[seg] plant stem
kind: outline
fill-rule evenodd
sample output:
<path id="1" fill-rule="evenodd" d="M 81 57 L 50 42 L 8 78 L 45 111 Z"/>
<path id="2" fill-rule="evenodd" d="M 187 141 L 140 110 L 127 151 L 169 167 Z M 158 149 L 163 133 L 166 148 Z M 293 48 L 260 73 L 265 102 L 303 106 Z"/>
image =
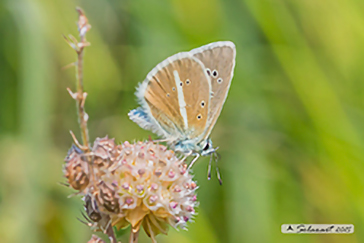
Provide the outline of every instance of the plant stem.
<path id="1" fill-rule="evenodd" d="M 135 232 L 134 231 L 132 228 L 131 230 L 129 243 L 138 243 L 139 229 Z"/>
<path id="2" fill-rule="evenodd" d="M 74 94 L 69 88 L 67 89 L 70 94 L 72 98 L 76 100 L 78 119 L 79 124 L 82 138 L 82 143 L 78 142 L 72 131 L 71 135 L 76 145 L 85 152 L 91 152 L 88 130 L 87 126 L 88 116 L 84 108 L 86 98 L 87 94 L 83 89 L 83 63 L 84 47 L 89 46 L 89 44 L 86 40 L 86 33 L 92 27 L 88 24 L 88 20 L 85 15 L 81 8 L 77 7 L 76 9 L 79 14 L 79 18 L 77 24 L 80 38 L 79 42 L 75 37 L 71 36 L 68 38 L 64 36 L 67 43 L 76 51 L 77 55 L 77 62 L 75 63 L 76 69 L 76 82 L 77 90 Z M 108 236 L 111 243 L 118 243 L 111 223 L 110 223 L 105 232 Z M 87 156 L 88 164 L 88 170 L 91 171 L 91 183 L 96 184 L 93 171 L 92 165 L 92 161 L 91 156 Z M 136 241 L 132 241 L 137 243 L 137 233 L 136 236 Z"/>
<path id="3" fill-rule="evenodd" d="M 78 27 L 80 36 L 80 41 L 78 47 L 77 54 L 78 56 L 76 68 L 77 69 L 76 73 L 77 91 L 77 99 L 76 99 L 78 110 L 78 118 L 81 131 L 82 140 L 82 144 L 89 150 L 89 138 L 87 124 L 88 116 L 85 111 L 84 106 L 86 95 L 83 90 L 83 62 L 84 48 L 86 45 L 86 37 L 87 29 L 84 28 L 89 28 L 87 21 L 87 19 L 84 14 L 83 9 L 77 8 L 79 15 Z"/>
<path id="4" fill-rule="evenodd" d="M 107 234 L 109 238 L 111 243 L 117 243 L 117 241 L 113 228 L 111 224 L 109 224 L 108 229 L 107 227 L 106 234 Z"/>

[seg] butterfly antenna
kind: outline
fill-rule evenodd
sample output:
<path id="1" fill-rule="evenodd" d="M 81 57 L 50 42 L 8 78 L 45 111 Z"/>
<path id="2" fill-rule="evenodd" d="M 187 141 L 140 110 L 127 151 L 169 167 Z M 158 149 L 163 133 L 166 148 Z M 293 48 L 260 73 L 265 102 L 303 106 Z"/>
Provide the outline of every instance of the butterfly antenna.
<path id="1" fill-rule="evenodd" d="M 220 157 L 215 151 L 214 155 L 215 157 L 216 167 L 217 177 L 219 181 L 219 184 L 222 185 L 222 180 L 220 174 L 220 172 L 218 166 L 218 161 Z"/>
<path id="2" fill-rule="evenodd" d="M 211 178 L 211 166 L 213 155 L 214 154 L 211 154 L 208 166 L 208 176 L 207 177 L 209 181 Z"/>

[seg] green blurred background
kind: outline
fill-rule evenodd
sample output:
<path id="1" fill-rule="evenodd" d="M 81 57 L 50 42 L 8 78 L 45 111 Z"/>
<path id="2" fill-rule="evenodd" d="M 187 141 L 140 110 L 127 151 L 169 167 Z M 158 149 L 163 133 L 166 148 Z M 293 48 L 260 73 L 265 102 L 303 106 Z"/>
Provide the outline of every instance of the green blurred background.
<path id="1" fill-rule="evenodd" d="M 85 10 L 93 29 L 87 34 L 92 46 L 87 48 L 85 58 L 85 89 L 89 95 L 85 106 L 90 118 L 89 125 L 91 140 L 107 134 L 118 141 L 147 139 L 151 133 L 143 130 L 128 119 L 127 112 L 137 106 L 134 96 L 135 87 L 158 62 L 175 53 L 188 50 L 217 40 L 232 40 L 237 46 L 237 56 L 235 74 L 227 101 L 212 134 L 212 139 L 221 154 L 220 167 L 224 183 L 221 187 L 215 177 L 209 182 L 206 178 L 207 158 L 200 159 L 194 169 L 200 204 L 198 215 L 187 231 L 178 231 L 171 229 L 168 236 L 157 236 L 158 242 L 166 243 L 219 242 L 277 242 L 281 243 L 302 242 L 364 242 L 364 96 L 364 2 L 359 0 L 224 0 L 199 1 L 195 0 L 107 0 L 103 1 L 39 0 L 0 0 L 0 243 L 64 243 L 78 243 L 87 242 L 92 232 L 75 218 L 81 217 L 82 203 L 78 197 L 66 198 L 73 190 L 61 186 L 63 160 L 72 141 L 68 130 L 73 130 L 79 136 L 75 104 L 66 91 L 66 87 L 75 88 L 75 69 L 60 70 L 75 59 L 75 54 L 64 41 L 61 34 L 77 35 L 75 6 L 80 6 Z M 355 224 L 355 233 L 351 235 L 283 235 L 279 229 L 282 223 L 322 223 Z M 120 233 L 123 242 L 127 242 L 128 230 Z M 150 242 L 143 232 L 140 242 Z"/>

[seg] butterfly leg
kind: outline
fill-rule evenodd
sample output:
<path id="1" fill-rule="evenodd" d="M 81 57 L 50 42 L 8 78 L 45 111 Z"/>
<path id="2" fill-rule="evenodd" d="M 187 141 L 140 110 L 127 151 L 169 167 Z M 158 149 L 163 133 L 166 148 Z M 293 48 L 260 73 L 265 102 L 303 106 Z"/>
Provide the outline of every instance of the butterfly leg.
<path id="1" fill-rule="evenodd" d="M 168 139 L 156 139 L 158 140 L 154 140 L 152 141 L 156 143 L 163 142 L 167 142 L 170 140 Z"/>
<path id="2" fill-rule="evenodd" d="M 187 170 L 191 170 L 190 169 L 200 156 L 200 155 L 201 154 L 197 153 L 195 158 L 193 159 L 189 165 Z"/>
<path id="3" fill-rule="evenodd" d="M 190 154 L 191 156 L 193 152 L 191 151 L 186 154 L 184 156 L 181 160 L 181 162 L 184 162 L 188 156 L 189 158 Z"/>

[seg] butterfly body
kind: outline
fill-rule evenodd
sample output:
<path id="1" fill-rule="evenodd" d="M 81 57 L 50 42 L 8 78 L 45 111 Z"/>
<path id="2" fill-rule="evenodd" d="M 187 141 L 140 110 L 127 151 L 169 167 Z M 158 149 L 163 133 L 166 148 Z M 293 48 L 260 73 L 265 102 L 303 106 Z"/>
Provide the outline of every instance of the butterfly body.
<path id="1" fill-rule="evenodd" d="M 178 53 L 168 58 L 159 64 L 149 73 L 144 81 L 138 86 L 136 94 L 140 107 L 129 112 L 130 119 L 135 122 L 144 129 L 152 131 L 162 138 L 175 150 L 187 155 L 196 154 L 207 155 L 215 152 L 209 136 L 214 125 L 220 113 L 228 92 L 233 74 L 233 70 L 235 65 L 235 46 L 232 42 L 226 41 L 212 43 L 190 51 Z"/>

